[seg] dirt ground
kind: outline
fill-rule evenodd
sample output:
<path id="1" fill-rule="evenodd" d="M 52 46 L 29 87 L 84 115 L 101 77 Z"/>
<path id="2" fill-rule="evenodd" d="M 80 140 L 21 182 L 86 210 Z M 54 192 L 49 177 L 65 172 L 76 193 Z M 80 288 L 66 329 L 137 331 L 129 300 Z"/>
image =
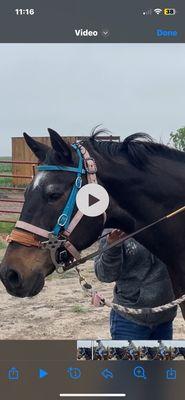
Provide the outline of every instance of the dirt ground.
<path id="1" fill-rule="evenodd" d="M 96 308 L 90 304 L 90 299 L 85 296 L 79 284 L 75 271 L 70 271 L 62 278 L 55 273 L 46 280 L 45 286 L 41 293 L 34 298 L 24 299 L 15 298 L 8 295 L 2 283 L 0 283 L 0 339 L 93 339 L 102 338 L 106 339 L 110 338 L 109 327 L 109 317 L 110 309 L 106 308 Z M 87 280 L 96 288 L 102 292 L 107 299 L 112 299 L 113 284 L 103 284 L 97 280 L 93 271 L 93 262 L 91 261 L 82 269 Z M 179 311 L 174 323 L 174 339 L 183 339 L 185 336 L 185 324 Z M 4 250 L 0 250 L 0 258 L 2 258 Z"/>

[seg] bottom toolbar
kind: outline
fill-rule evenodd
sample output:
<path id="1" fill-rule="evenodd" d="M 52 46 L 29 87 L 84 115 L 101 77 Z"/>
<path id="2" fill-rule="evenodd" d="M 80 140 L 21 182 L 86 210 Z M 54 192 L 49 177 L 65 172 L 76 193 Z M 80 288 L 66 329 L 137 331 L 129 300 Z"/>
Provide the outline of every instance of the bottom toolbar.
<path id="1" fill-rule="evenodd" d="M 139 400 L 175 400 L 184 400 L 185 384 L 184 376 L 185 372 L 185 363 L 182 355 L 178 359 L 182 361 L 170 360 L 148 360 L 146 355 L 143 360 L 140 356 L 137 360 L 122 359 L 116 360 L 115 355 L 112 359 L 112 353 L 106 348 L 105 358 L 94 359 L 97 351 L 95 343 L 90 349 L 91 355 L 87 347 L 85 354 L 87 358 L 81 358 L 81 352 L 79 352 L 79 347 L 76 341 L 0 341 L 0 392 L 2 400 L 36 400 L 87 399 L 91 398 L 97 400 L 101 398 L 112 399 L 116 398 L 132 400 L 136 399 Z"/>
<path id="2" fill-rule="evenodd" d="M 185 382 L 184 383 L 185 363 L 176 361 L 170 362 L 164 362 L 158 361 L 154 362 L 146 361 L 141 362 L 119 361 L 111 363 L 108 361 L 82 362 L 71 360 L 63 360 L 59 361 L 51 360 L 23 361 L 15 360 L 6 362 L 2 360 L 0 370 L 0 392 L 3 400 L 10 400 L 15 397 L 14 393 L 16 390 L 16 399 L 37 400 L 52 400 L 71 399 L 76 398 L 80 399 L 93 398 L 124 398 L 132 400 L 137 397 L 137 400 L 157 400 L 175 400 L 184 400 Z M 159 396 L 163 393 L 163 397 Z"/>

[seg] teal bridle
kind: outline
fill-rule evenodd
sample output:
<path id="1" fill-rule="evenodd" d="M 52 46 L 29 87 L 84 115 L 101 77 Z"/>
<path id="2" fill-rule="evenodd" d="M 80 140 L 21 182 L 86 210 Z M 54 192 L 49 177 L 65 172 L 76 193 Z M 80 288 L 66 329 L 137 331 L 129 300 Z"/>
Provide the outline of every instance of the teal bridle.
<path id="1" fill-rule="evenodd" d="M 67 229 L 71 221 L 72 216 L 73 214 L 76 202 L 76 197 L 78 192 L 82 185 L 82 175 L 86 174 L 86 171 L 83 167 L 83 158 L 81 152 L 78 147 L 77 145 L 73 144 L 72 146 L 74 150 L 75 149 L 78 156 L 79 161 L 78 162 L 78 167 L 72 167 L 53 165 L 41 165 L 37 166 L 37 170 L 40 171 L 62 171 L 73 172 L 77 174 L 76 178 L 68 199 L 66 204 L 60 215 L 56 224 L 52 231 L 53 235 L 58 237 L 62 229 L 65 230 Z"/>

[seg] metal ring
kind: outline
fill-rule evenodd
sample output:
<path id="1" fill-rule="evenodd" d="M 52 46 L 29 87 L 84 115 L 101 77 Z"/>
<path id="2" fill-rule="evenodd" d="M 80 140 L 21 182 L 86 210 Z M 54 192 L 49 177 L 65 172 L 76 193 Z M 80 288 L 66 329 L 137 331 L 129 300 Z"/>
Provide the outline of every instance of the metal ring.
<path id="1" fill-rule="evenodd" d="M 80 189 L 82 184 L 82 180 L 81 176 L 78 176 L 76 179 L 75 184 L 78 189 Z"/>
<path id="2" fill-rule="evenodd" d="M 66 223 L 68 219 L 68 215 L 67 214 L 63 214 L 61 215 L 60 215 L 57 222 L 59 226 L 60 225 L 61 227 L 65 226 Z M 61 223 L 60 221 L 63 217 L 64 218 L 64 222 Z"/>
<path id="3" fill-rule="evenodd" d="M 78 146 L 78 147 L 82 155 L 86 155 L 85 154 L 87 150 L 81 145 Z"/>
<path id="4" fill-rule="evenodd" d="M 60 275 L 62 275 L 65 271 L 62 265 L 61 264 L 57 266 L 56 267 L 56 272 Z"/>
<path id="5" fill-rule="evenodd" d="M 96 163 L 94 159 L 95 158 L 90 157 L 84 160 L 84 165 L 85 169 L 88 174 L 93 174 L 97 173 L 97 168 Z M 93 163 L 93 169 L 91 172 L 88 165 L 88 161 L 92 161 Z"/>

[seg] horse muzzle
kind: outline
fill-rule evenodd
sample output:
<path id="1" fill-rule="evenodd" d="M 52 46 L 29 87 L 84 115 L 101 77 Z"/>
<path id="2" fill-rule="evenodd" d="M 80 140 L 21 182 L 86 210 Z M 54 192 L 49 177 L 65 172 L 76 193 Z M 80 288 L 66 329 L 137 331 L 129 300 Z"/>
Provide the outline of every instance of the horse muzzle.
<path id="1" fill-rule="evenodd" d="M 2 282 L 6 288 L 7 292 L 13 296 L 24 298 L 22 297 L 32 297 L 38 294 L 43 288 L 45 281 L 44 275 L 40 272 L 35 272 L 31 274 L 28 278 L 24 278 L 21 274 L 20 272 L 13 268 L 3 267 L 0 272 L 0 277 L 2 281 Z"/>

